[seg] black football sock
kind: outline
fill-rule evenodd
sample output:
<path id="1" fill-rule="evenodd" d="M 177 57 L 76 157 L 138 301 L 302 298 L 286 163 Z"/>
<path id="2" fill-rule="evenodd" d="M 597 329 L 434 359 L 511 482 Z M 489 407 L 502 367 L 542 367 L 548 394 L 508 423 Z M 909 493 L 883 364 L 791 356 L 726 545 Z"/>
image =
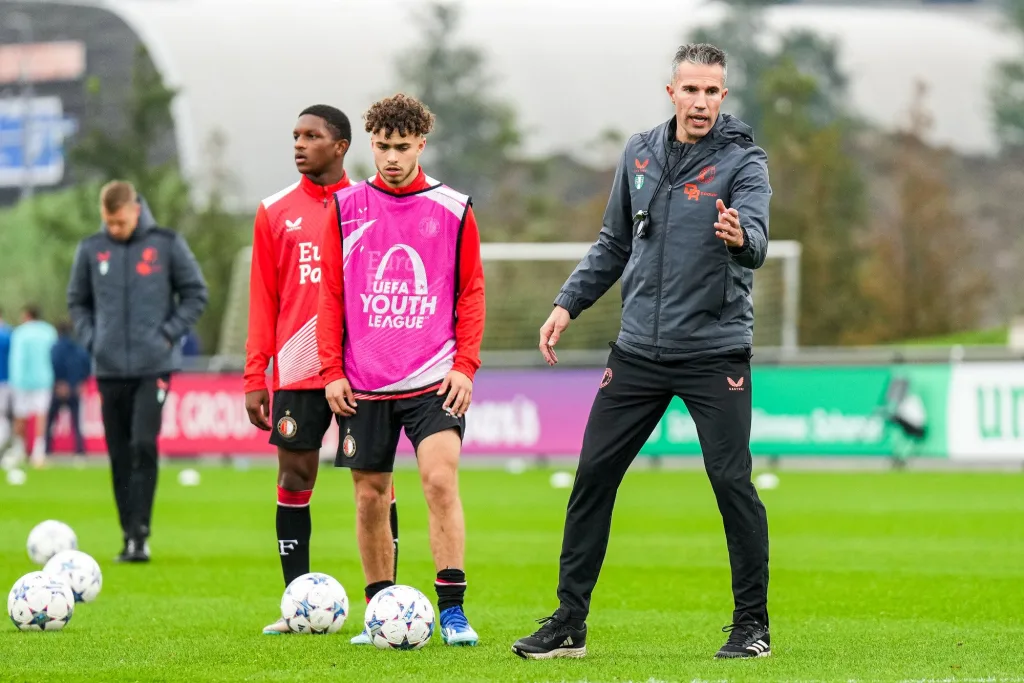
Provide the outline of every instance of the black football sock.
<path id="1" fill-rule="evenodd" d="M 393 581 L 380 581 L 367 585 L 365 588 L 365 595 L 367 604 L 376 594 L 389 587 L 395 585 Z"/>
<path id="2" fill-rule="evenodd" d="M 393 486 L 392 489 L 392 498 L 390 506 L 390 523 L 393 540 L 394 552 L 394 565 L 393 580 L 397 582 L 398 559 L 399 551 L 398 541 L 399 537 L 398 532 L 398 519 L 397 504 Z"/>
<path id="3" fill-rule="evenodd" d="M 439 611 L 442 612 L 450 607 L 463 605 L 466 588 L 466 580 L 465 573 L 460 569 L 447 568 L 438 572 L 435 584 L 435 589 L 437 594 Z"/>
<path id="4" fill-rule="evenodd" d="M 285 584 L 289 584 L 298 577 L 310 572 L 310 557 L 311 519 L 309 502 L 313 491 L 288 491 L 279 487 L 276 525 L 279 551 Z"/>

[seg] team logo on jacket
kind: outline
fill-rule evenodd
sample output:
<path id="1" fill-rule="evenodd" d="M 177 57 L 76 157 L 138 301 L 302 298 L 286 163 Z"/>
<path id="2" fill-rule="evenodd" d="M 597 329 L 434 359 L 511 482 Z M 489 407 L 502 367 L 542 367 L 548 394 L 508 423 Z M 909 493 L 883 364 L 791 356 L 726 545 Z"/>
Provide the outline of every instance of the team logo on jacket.
<path id="1" fill-rule="evenodd" d="M 156 249 L 152 247 L 147 247 L 142 251 L 141 259 L 136 265 L 136 270 L 138 274 L 145 277 L 159 271 L 160 267 L 157 263 L 158 257 L 158 253 Z"/>
<path id="2" fill-rule="evenodd" d="M 109 273 L 110 263 L 110 251 L 98 252 L 97 255 L 98 268 L 100 275 L 104 276 Z"/>
<path id="3" fill-rule="evenodd" d="M 731 391 L 744 391 L 744 386 L 745 378 L 741 377 L 737 380 L 727 377 L 730 392 Z"/>
<path id="4" fill-rule="evenodd" d="M 600 383 L 600 388 L 602 389 L 609 385 L 612 380 L 613 376 L 613 372 L 610 368 L 606 368 L 603 375 L 602 379 Z"/>
<path id="5" fill-rule="evenodd" d="M 683 189 L 688 201 L 699 201 L 701 197 L 718 197 L 717 193 L 701 191 L 697 184 L 693 183 L 686 183 Z"/>
<path id="6" fill-rule="evenodd" d="M 716 171 L 716 166 L 712 165 L 702 168 L 697 177 L 698 182 L 703 183 L 710 183 L 715 179 Z"/>
<path id="7" fill-rule="evenodd" d="M 343 440 L 342 447 L 342 451 L 345 456 L 349 458 L 354 457 L 357 450 L 357 446 L 355 438 L 348 432 Z"/>
<path id="8" fill-rule="evenodd" d="M 642 163 L 638 158 L 634 158 L 634 163 L 636 172 L 634 176 L 634 186 L 638 191 L 642 188 L 645 182 L 645 175 L 650 159 L 645 159 Z"/>
<path id="9" fill-rule="evenodd" d="M 286 411 L 285 416 L 278 421 L 277 426 L 278 433 L 285 439 L 292 439 L 296 436 L 298 429 L 297 423 L 290 415 L 290 411 Z"/>

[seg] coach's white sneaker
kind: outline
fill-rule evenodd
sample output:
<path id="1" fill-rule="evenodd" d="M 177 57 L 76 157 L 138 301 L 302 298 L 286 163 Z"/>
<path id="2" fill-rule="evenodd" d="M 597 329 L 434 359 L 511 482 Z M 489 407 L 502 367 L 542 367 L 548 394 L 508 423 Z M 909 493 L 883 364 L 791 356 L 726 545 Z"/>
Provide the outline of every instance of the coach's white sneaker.
<path id="1" fill-rule="evenodd" d="M 263 635 L 279 635 L 288 634 L 292 632 L 283 618 L 263 628 Z"/>
<path id="2" fill-rule="evenodd" d="M 359 634 L 355 636 L 350 640 L 350 644 L 355 645 L 371 645 L 373 644 L 368 632 L 364 627 L 364 630 Z"/>

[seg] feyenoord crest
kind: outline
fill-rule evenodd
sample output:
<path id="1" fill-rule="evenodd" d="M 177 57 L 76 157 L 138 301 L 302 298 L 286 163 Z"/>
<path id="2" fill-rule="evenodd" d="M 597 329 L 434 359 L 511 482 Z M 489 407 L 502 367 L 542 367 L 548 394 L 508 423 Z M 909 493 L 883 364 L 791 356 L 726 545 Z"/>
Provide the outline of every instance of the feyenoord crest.
<path id="1" fill-rule="evenodd" d="M 348 432 L 345 437 L 342 444 L 342 451 L 345 456 L 351 458 L 356 454 L 357 446 L 355 438 Z"/>
<path id="2" fill-rule="evenodd" d="M 600 383 L 600 389 L 606 387 L 612 381 L 613 373 L 610 368 L 606 368 L 603 375 L 602 379 Z"/>
<path id="3" fill-rule="evenodd" d="M 98 269 L 100 274 L 105 276 L 109 271 L 109 262 L 105 260 L 104 261 L 100 261 L 98 265 Z"/>
<path id="4" fill-rule="evenodd" d="M 643 187 L 645 180 L 645 174 L 635 174 L 634 179 L 634 185 L 637 190 L 639 190 Z"/>
<path id="5" fill-rule="evenodd" d="M 290 411 L 286 411 L 285 416 L 280 419 L 277 425 L 277 429 L 279 433 L 284 439 L 293 439 L 297 433 L 297 423 L 290 415 Z"/>

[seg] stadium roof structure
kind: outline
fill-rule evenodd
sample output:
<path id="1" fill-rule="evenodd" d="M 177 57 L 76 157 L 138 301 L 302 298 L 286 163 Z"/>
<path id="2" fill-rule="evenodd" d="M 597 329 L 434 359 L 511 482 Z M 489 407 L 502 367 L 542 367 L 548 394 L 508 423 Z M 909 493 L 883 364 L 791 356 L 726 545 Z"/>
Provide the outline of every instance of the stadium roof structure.
<path id="1" fill-rule="evenodd" d="M 238 178 L 242 204 L 251 206 L 294 180 L 290 132 L 298 111 L 310 104 L 325 101 L 348 112 L 355 132 L 350 161 L 370 164 L 370 149 L 361 128 L 361 114 L 371 101 L 399 90 L 395 65 L 417 40 L 416 11 L 424 5 L 413 0 L 314 0 L 297 5 L 287 0 L 80 0 L 55 4 L 99 6 L 119 16 L 148 47 L 156 65 L 183 94 L 175 104 L 177 146 L 184 168 L 201 178 L 204 143 L 218 129 L 227 134 L 227 164 Z M 618 0 L 465 0 L 460 40 L 485 48 L 496 94 L 513 103 L 526 134 L 524 153 L 585 152 L 590 142 L 608 129 L 629 133 L 651 127 L 672 114 L 664 89 L 674 51 L 692 29 L 714 22 L 724 10 L 720 4 L 695 0 L 645 0 L 643 12 Z M 786 4 L 771 8 L 766 16 L 772 29 L 808 28 L 839 41 L 841 65 L 849 76 L 851 104 L 867 120 L 888 129 L 906 119 L 916 79 L 927 81 L 934 122 L 933 141 L 967 153 L 987 154 L 996 150 L 987 93 L 994 63 L 1020 49 L 1013 35 L 1001 29 L 999 14 L 991 7 L 895 7 Z"/>

